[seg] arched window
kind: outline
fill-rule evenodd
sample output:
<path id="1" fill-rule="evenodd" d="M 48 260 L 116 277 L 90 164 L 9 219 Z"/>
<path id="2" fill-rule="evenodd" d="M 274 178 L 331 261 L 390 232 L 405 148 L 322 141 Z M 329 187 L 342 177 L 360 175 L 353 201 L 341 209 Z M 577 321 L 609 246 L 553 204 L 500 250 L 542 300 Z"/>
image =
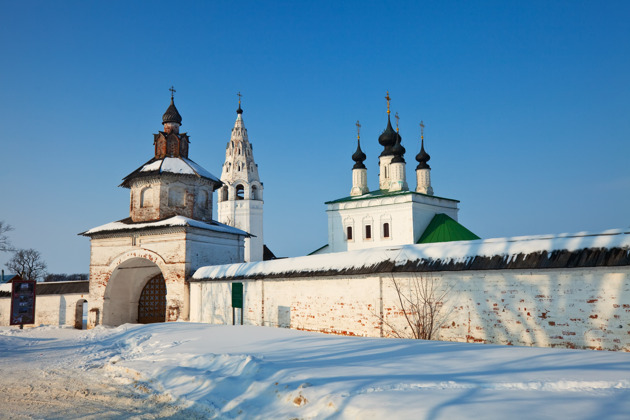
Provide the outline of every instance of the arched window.
<path id="1" fill-rule="evenodd" d="M 141 208 L 150 207 L 153 205 L 153 192 L 151 187 L 147 187 L 141 190 L 140 199 L 140 206 Z"/>
<path id="2" fill-rule="evenodd" d="M 258 190 L 256 186 L 254 184 L 251 189 L 251 198 L 255 200 L 259 200 L 260 199 L 258 195 Z"/>
<path id="3" fill-rule="evenodd" d="M 352 240 L 353 238 L 352 234 L 353 236 L 352 228 L 351 226 L 347 226 L 346 231 L 347 236 L 347 240 Z"/>
<path id="4" fill-rule="evenodd" d="M 243 200 L 244 198 L 244 189 L 243 185 L 239 184 L 240 185 L 237 185 L 235 189 L 236 193 L 236 195 L 235 199 L 238 200 Z"/>
<path id="5" fill-rule="evenodd" d="M 228 199 L 228 190 L 227 186 L 223 186 L 225 187 L 222 187 L 219 193 L 219 201 L 227 201 Z"/>
<path id="6" fill-rule="evenodd" d="M 366 225 L 365 228 L 365 239 L 372 239 L 372 232 L 371 225 Z"/>
<path id="7" fill-rule="evenodd" d="M 390 236 L 390 227 L 389 223 L 384 223 L 383 226 L 383 237 L 385 238 L 389 238 Z"/>

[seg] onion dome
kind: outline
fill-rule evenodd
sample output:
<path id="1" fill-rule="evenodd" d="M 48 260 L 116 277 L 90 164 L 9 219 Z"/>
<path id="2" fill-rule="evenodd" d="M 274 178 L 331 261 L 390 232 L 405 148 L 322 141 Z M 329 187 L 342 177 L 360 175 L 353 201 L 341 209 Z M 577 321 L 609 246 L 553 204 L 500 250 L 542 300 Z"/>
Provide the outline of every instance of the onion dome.
<path id="1" fill-rule="evenodd" d="M 388 120 L 387 127 L 379 137 L 378 141 L 384 148 L 384 149 L 380 156 L 385 156 L 393 154 L 391 149 L 395 144 L 397 140 L 397 134 L 393 128 L 391 124 L 390 118 L 388 114 Z"/>
<path id="2" fill-rule="evenodd" d="M 427 163 L 430 159 L 430 155 L 425 151 L 424 146 L 424 142 L 422 138 L 421 144 L 421 148 L 420 152 L 416 155 L 416 159 L 419 163 L 416 169 L 431 169 L 429 165 Z"/>
<path id="3" fill-rule="evenodd" d="M 174 104 L 174 100 L 172 96 L 171 98 L 171 102 L 165 113 L 164 113 L 162 118 L 163 122 L 163 124 L 170 123 L 176 123 L 181 125 L 182 119 L 182 118 Z"/>
<path id="4" fill-rule="evenodd" d="M 401 136 L 397 133 L 396 132 L 397 140 L 396 138 L 396 142 L 394 145 L 391 149 L 391 151 L 394 156 L 394 157 L 391 161 L 391 163 L 405 163 L 404 156 L 404 155 L 406 151 L 404 147 L 402 146 L 401 141 Z"/>
<path id="5" fill-rule="evenodd" d="M 366 160 L 366 156 L 364 152 L 361 150 L 360 145 L 360 140 L 358 140 L 357 148 L 353 155 L 352 156 L 353 161 L 355 161 L 355 166 L 354 164 L 353 169 L 366 169 L 366 168 L 363 162 Z"/>
<path id="6" fill-rule="evenodd" d="M 236 112 L 240 115 L 243 114 L 243 109 L 241 108 L 240 101 L 239 102 L 239 106 Z"/>

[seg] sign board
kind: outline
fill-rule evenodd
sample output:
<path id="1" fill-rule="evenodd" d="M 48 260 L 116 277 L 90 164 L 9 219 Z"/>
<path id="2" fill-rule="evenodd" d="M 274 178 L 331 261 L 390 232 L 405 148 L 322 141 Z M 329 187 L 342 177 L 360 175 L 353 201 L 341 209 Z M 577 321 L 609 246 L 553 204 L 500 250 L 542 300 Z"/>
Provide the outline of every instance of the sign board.
<path id="1" fill-rule="evenodd" d="M 243 283 L 232 283 L 232 307 L 235 308 L 243 308 Z"/>
<path id="2" fill-rule="evenodd" d="M 35 324 L 35 311 L 36 281 L 25 281 L 19 278 L 14 278 L 12 282 L 11 307 L 10 325 L 16 325 Z"/>

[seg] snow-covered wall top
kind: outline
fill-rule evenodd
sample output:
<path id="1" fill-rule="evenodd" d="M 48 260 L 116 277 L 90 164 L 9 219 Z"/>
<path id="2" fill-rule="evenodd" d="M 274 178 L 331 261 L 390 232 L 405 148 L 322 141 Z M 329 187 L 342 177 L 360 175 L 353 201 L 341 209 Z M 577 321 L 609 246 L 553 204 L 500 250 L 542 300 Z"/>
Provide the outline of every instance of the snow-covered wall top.
<path id="1" fill-rule="evenodd" d="M 582 267 L 630 265 L 630 228 L 609 230 L 598 233 L 583 232 L 571 234 L 524 236 L 519 237 L 386 247 L 355 251 L 316 255 L 259 262 L 202 267 L 195 272 L 192 280 L 221 279 L 292 276 L 299 274 L 360 274 L 372 272 L 399 271 L 424 271 L 536 268 Z"/>
<path id="2" fill-rule="evenodd" d="M 85 232 L 80 235 L 89 236 L 99 233 L 133 230 L 151 228 L 184 226 L 193 227 L 220 232 L 230 233 L 239 235 L 248 236 L 248 233 L 236 228 L 217 222 L 207 223 L 182 216 L 175 216 L 160 221 L 141 223 L 134 223 L 122 221 L 113 222 L 97 227 L 91 229 Z"/>

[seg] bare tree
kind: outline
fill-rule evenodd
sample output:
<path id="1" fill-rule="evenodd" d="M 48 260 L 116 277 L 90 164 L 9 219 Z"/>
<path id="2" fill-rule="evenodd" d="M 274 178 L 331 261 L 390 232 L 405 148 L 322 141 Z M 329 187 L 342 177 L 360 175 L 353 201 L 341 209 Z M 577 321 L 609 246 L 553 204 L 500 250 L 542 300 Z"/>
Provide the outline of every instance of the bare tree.
<path id="1" fill-rule="evenodd" d="M 5 264 L 8 269 L 19 275 L 24 280 L 31 281 L 35 281 L 40 277 L 44 275 L 47 267 L 46 263 L 41 258 L 41 254 L 37 251 L 33 249 L 21 249 L 16 251 L 11 259 Z"/>
<path id="2" fill-rule="evenodd" d="M 11 225 L 7 224 L 3 221 L 0 221 L 0 252 L 5 252 L 12 251 L 13 249 L 9 239 L 6 233 L 14 229 Z"/>
<path id="3" fill-rule="evenodd" d="M 381 320 L 391 329 L 393 334 L 400 338 L 409 338 L 429 340 L 436 339 L 438 330 L 444 323 L 448 315 L 443 309 L 445 303 L 452 288 L 451 286 L 442 287 L 442 282 L 432 276 L 427 278 L 417 274 L 407 280 L 391 278 L 398 300 L 402 314 L 408 326 L 401 328 L 393 324 L 389 321 Z"/>

